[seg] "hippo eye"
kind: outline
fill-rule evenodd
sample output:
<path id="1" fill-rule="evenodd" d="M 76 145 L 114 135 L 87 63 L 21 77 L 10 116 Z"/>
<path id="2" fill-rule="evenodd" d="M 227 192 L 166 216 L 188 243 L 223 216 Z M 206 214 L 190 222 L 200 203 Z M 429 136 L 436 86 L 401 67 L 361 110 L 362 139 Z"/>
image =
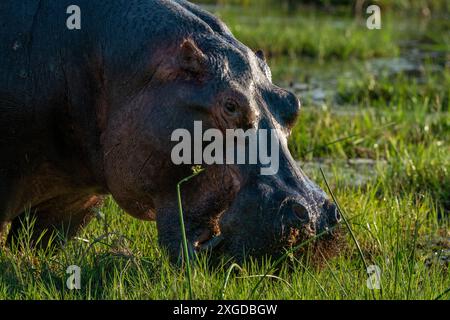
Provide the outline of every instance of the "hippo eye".
<path id="1" fill-rule="evenodd" d="M 230 100 L 226 102 L 224 106 L 226 111 L 231 114 L 232 114 L 236 113 L 238 109 L 238 105 L 234 101 Z"/>

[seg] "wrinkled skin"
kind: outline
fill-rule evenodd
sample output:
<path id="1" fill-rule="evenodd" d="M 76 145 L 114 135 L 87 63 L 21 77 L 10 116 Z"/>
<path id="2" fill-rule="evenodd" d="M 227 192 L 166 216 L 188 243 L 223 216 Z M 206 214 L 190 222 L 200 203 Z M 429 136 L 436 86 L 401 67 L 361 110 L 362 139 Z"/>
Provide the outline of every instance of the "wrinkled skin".
<path id="1" fill-rule="evenodd" d="M 171 134 L 177 127 L 192 130 L 194 121 L 202 120 L 204 129 L 251 128 L 276 129 L 280 144 L 280 166 L 277 175 L 262 176 L 259 165 L 211 165 L 201 174 L 183 185 L 182 194 L 187 233 L 191 249 L 199 249 L 218 244 L 212 251 L 217 256 L 232 256 L 240 260 L 247 254 L 255 256 L 281 253 L 282 249 L 334 226 L 339 221 L 339 215 L 324 193 L 297 167 L 287 148 L 287 139 L 300 111 L 300 102 L 293 94 L 272 84 L 270 71 L 261 52 L 255 53 L 235 39 L 226 26 L 213 16 L 185 1 L 140 0 L 128 1 L 30 1 L 26 6 L 12 0 L 0 3 L 0 19 L 3 23 L 0 40 L 0 225 L 13 222 L 8 241 L 12 241 L 17 233 L 26 207 L 36 217 L 35 238 L 43 230 L 62 230 L 70 237 L 89 221 L 105 195 L 110 194 L 126 212 L 139 219 L 156 221 L 161 245 L 176 259 L 180 252 L 180 233 L 175 183 L 191 173 L 190 165 L 174 165 L 170 157 L 172 147 Z M 69 4 L 79 4 L 82 14 L 82 30 L 70 31 L 65 28 L 66 9 Z M 42 242 L 48 241 L 48 231 Z"/>

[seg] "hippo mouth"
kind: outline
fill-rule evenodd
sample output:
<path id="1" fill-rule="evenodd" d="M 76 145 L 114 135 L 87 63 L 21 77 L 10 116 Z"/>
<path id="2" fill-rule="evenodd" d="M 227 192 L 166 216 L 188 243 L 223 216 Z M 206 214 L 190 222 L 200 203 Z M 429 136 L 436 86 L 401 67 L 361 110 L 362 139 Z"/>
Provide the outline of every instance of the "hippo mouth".
<path id="1" fill-rule="evenodd" d="M 192 244 L 196 253 L 203 254 L 203 253 L 210 254 L 214 252 L 215 254 L 220 253 L 225 250 L 230 234 L 226 238 L 220 229 L 220 223 L 222 219 L 227 214 L 225 210 L 215 220 L 213 226 L 206 227 L 200 234 Z M 272 244 L 271 250 L 276 251 L 286 247 L 290 247 L 298 243 L 299 241 L 312 236 L 311 231 L 307 234 L 302 230 L 294 228 L 290 228 L 285 235 L 280 235 L 280 239 Z"/>
<path id="2" fill-rule="evenodd" d="M 201 252 L 210 252 L 214 250 L 218 250 L 224 242 L 225 238 L 221 231 L 219 226 L 219 222 L 224 213 L 223 210 L 213 222 L 212 224 L 204 229 L 193 243 L 193 246 L 196 252 L 200 253 Z"/>
<path id="3" fill-rule="evenodd" d="M 310 242 L 305 240 L 314 236 L 310 234 L 307 235 L 300 230 L 291 228 L 286 238 L 282 239 L 272 247 L 268 248 L 270 252 L 266 252 L 262 254 L 269 254 L 275 257 L 279 258 L 289 250 L 295 247 L 295 251 L 291 252 L 298 257 L 302 256 L 307 252 L 315 252 L 316 254 L 309 255 L 309 262 L 319 266 L 323 265 L 324 261 L 338 255 L 345 247 L 345 240 L 343 231 L 341 227 L 333 228 L 334 230 L 327 231 L 323 236 Z M 220 233 L 216 234 L 210 233 L 209 238 L 200 238 L 194 242 L 194 248 L 196 253 L 201 255 L 204 254 L 211 255 L 213 252 L 216 259 L 227 250 L 226 237 Z M 236 252 L 230 253 L 232 258 L 242 261 L 243 256 Z"/>
<path id="4" fill-rule="evenodd" d="M 215 249 L 220 247 L 221 243 L 222 245 L 225 239 L 223 235 L 221 234 L 214 234 L 209 238 L 203 241 L 197 241 L 194 243 L 194 247 L 197 252 L 209 252 Z"/>

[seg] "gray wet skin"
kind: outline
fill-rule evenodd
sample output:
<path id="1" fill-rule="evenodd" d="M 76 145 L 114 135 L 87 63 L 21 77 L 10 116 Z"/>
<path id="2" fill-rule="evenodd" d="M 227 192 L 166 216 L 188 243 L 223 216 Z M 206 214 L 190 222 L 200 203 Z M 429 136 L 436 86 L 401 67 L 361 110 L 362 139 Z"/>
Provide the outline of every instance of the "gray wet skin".
<path id="1" fill-rule="evenodd" d="M 280 144 L 279 170 L 275 176 L 260 175 L 260 165 L 209 165 L 202 174 L 183 185 L 183 204 L 188 238 L 192 249 L 210 248 L 215 256 L 233 256 L 240 261 L 247 254 L 255 256 L 280 253 L 285 247 L 333 227 L 339 219 L 336 209 L 323 192 L 298 168 L 287 147 L 287 139 L 300 111 L 300 103 L 296 96 L 272 83 L 269 69 L 261 52 L 255 53 L 237 40 L 220 20 L 186 1 L 135 0 L 131 1 L 76 1 L 82 12 L 82 29 L 74 31 L 66 29 L 66 9 L 74 1 L 30 1 L 26 6 L 17 1 L 5 0 L 0 7 L 0 19 L 7 32 L 1 32 L 0 58 L 0 226 L 12 221 L 9 242 L 17 235 L 25 206 L 36 216 L 34 240 L 44 230 L 62 230 L 70 237 L 89 221 L 105 196 L 110 194 L 127 213 L 142 220 L 156 220 L 160 243 L 175 259 L 180 253 L 180 232 L 176 194 L 176 182 L 191 174 L 191 165 L 174 165 L 169 157 L 175 142 L 171 142 L 171 134 L 177 127 L 192 130 L 194 121 L 202 121 L 203 128 L 231 129 L 242 128 L 276 129 Z M 45 244 L 52 232 L 47 232 L 41 244 Z"/>

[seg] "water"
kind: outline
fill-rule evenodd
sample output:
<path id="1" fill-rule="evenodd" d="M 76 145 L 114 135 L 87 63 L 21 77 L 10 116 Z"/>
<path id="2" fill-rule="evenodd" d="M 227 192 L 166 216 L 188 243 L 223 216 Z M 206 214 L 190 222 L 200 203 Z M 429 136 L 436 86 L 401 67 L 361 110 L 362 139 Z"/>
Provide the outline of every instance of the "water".
<path id="1" fill-rule="evenodd" d="M 384 161 L 380 160 L 379 161 L 366 158 L 356 158 L 347 160 L 337 159 L 317 159 L 313 161 L 303 162 L 299 161 L 298 164 L 307 175 L 311 177 L 317 177 L 321 167 L 329 181 L 336 182 L 337 176 L 339 180 L 339 184 L 341 185 L 358 188 L 359 187 L 363 187 L 368 183 L 376 181 L 379 173 L 386 169 L 388 164 Z M 335 170 L 338 170 L 338 176 L 335 174 Z"/>
<path id="2" fill-rule="evenodd" d="M 422 83 L 426 82 L 426 73 L 441 72 L 450 65 L 449 60 L 449 56 L 444 52 L 436 52 L 418 49 L 409 44 L 402 51 L 401 56 L 397 57 L 387 57 L 364 60 L 319 62 L 309 59 L 301 59 L 283 58 L 272 61 L 272 69 L 278 80 L 280 85 L 289 89 L 294 92 L 310 105 L 315 106 L 321 106 L 325 104 L 341 105 L 337 95 L 338 81 L 352 80 L 360 78 L 362 74 L 368 74 L 373 76 L 374 78 L 381 77 L 394 79 L 397 75 L 402 75 L 411 79 L 415 79 L 418 83 Z"/>

